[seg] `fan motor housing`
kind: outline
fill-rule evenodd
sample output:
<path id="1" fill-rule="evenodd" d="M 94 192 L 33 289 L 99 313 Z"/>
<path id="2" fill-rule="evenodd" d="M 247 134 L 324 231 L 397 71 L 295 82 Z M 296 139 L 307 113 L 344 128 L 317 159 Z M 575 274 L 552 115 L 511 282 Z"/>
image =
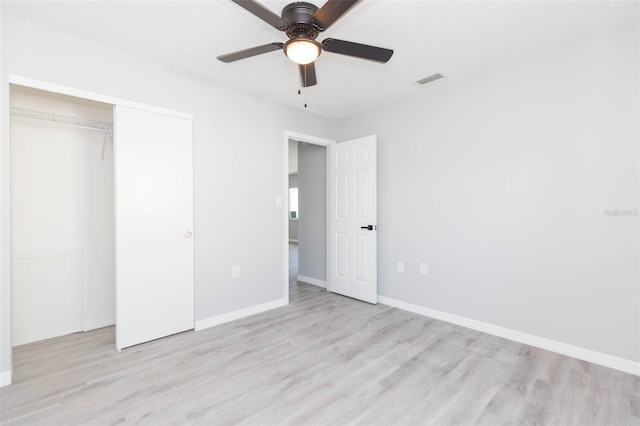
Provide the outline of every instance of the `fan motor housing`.
<path id="1" fill-rule="evenodd" d="M 313 15 L 318 9 L 318 7 L 308 2 L 294 2 L 284 7 L 282 11 L 281 17 L 287 24 L 285 31 L 287 35 L 290 39 L 299 38 L 304 38 L 315 39 L 319 33 L 318 29 L 314 26 L 313 19 Z"/>

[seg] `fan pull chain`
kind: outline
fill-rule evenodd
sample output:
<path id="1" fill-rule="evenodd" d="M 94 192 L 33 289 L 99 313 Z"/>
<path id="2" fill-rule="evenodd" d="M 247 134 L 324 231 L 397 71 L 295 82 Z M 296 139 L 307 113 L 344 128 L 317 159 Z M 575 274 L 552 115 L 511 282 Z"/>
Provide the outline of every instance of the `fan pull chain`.
<path id="1" fill-rule="evenodd" d="M 299 86 L 297 93 L 300 95 L 302 94 L 302 91 L 304 91 L 304 107 L 307 108 L 307 90 L 306 85 L 304 86 Z M 303 84 L 306 84 L 307 80 L 307 68 L 305 65 L 304 70 L 304 79 Z"/>
<path id="2" fill-rule="evenodd" d="M 304 68 L 304 72 L 305 76 L 304 81 L 305 84 L 304 89 L 304 96 L 305 100 L 304 107 L 307 108 L 307 67 L 305 64 Z"/>

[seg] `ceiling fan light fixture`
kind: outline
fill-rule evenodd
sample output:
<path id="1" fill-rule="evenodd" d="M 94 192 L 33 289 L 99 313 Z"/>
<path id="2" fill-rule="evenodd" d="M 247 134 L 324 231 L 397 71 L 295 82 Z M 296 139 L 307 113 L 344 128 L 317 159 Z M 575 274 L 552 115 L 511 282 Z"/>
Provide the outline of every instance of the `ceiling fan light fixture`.
<path id="1" fill-rule="evenodd" d="M 314 40 L 305 38 L 295 38 L 287 41 L 284 46 L 284 51 L 287 57 L 299 65 L 305 65 L 311 63 L 317 59 L 321 52 L 321 45 Z"/>

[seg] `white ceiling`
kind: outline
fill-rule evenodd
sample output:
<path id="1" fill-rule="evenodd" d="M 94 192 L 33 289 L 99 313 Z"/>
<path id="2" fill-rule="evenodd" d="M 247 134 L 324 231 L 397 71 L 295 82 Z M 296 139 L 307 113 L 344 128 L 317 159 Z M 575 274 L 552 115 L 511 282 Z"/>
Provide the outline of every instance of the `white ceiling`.
<path id="1" fill-rule="evenodd" d="M 529 55 L 539 55 L 570 43 L 578 38 L 638 19 L 638 2 L 522 1 L 489 2 L 374 0 L 363 0 L 327 31 L 318 36 L 318 41 L 330 37 L 395 49 L 394 57 L 385 65 L 324 52 L 316 61 L 318 85 L 307 89 L 308 110 L 332 118 L 339 118 L 428 90 L 429 86 L 417 87 L 415 81 L 435 73 L 441 73 L 451 82 L 469 75 L 497 71 Z M 297 94 L 299 80 L 297 66 L 288 60 L 280 50 L 228 64 L 215 60 L 218 55 L 271 42 L 286 42 L 285 35 L 228 0 L 194 1 L 103 1 L 41 2 L 25 1 L 11 2 L 2 0 L 3 9 L 28 20 L 74 36 L 86 38 L 164 63 L 170 66 L 216 82 L 240 88 L 260 97 L 303 108 L 305 96 Z M 279 15 L 288 0 L 263 0 L 265 5 Z M 315 0 L 319 7 L 325 2 Z"/>

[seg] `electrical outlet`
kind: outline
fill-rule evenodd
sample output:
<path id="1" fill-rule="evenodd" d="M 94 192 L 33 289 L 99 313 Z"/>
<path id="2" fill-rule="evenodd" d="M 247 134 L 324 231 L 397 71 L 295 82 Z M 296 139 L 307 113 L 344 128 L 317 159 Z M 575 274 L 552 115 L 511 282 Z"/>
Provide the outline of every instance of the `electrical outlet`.
<path id="1" fill-rule="evenodd" d="M 421 262 L 420 265 L 420 274 L 423 275 L 428 275 L 428 264 L 423 262 Z"/>
<path id="2" fill-rule="evenodd" d="M 398 273 L 404 273 L 405 271 L 405 266 L 404 262 L 397 262 L 397 269 Z"/>
<path id="3" fill-rule="evenodd" d="M 232 267 L 231 277 L 235 279 L 240 277 L 240 267 L 236 265 Z"/>

